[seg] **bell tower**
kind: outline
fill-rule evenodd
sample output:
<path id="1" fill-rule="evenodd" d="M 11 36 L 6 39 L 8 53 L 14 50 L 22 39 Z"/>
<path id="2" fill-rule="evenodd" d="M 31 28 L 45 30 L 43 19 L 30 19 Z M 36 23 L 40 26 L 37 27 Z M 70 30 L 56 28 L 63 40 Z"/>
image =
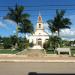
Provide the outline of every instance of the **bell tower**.
<path id="1" fill-rule="evenodd" d="M 36 29 L 37 30 L 44 30 L 44 24 L 43 26 L 42 15 L 41 17 L 40 12 L 38 18 Z"/>

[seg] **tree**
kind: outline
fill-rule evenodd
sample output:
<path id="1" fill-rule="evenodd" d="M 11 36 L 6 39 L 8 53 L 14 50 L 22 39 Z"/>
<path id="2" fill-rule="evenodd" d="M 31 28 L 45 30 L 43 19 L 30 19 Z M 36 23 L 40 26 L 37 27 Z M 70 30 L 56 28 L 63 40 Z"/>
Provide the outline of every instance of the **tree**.
<path id="1" fill-rule="evenodd" d="M 49 39 L 50 43 L 50 47 L 52 47 L 54 49 L 58 47 L 59 45 L 60 43 L 61 45 L 61 41 L 62 41 L 60 37 L 56 36 L 51 36 Z"/>
<path id="2" fill-rule="evenodd" d="M 0 43 L 2 43 L 2 37 L 0 35 Z"/>
<path id="3" fill-rule="evenodd" d="M 47 21 L 48 25 L 49 28 L 52 33 L 52 36 L 54 32 L 55 34 L 56 30 L 56 29 L 54 25 L 54 21 L 53 20 L 49 20 Z"/>
<path id="4" fill-rule="evenodd" d="M 33 33 L 33 26 L 30 20 L 29 19 L 25 19 L 23 21 L 22 19 L 22 23 L 19 25 L 19 32 L 23 33 L 24 35 L 25 33 L 25 37 L 23 38 L 26 38 L 26 34 L 29 33 Z"/>
<path id="5" fill-rule="evenodd" d="M 27 25 L 28 21 L 27 21 L 30 15 L 26 13 L 24 13 L 24 6 L 22 6 L 15 4 L 17 5 L 13 8 L 9 8 L 9 10 L 8 14 L 3 18 L 13 20 L 15 23 L 16 21 L 17 26 L 16 27 L 16 32 L 17 42 L 15 44 L 19 45 L 17 44 L 19 43 L 18 38 L 19 26 L 21 23 L 22 25 L 24 20 L 25 21 Z M 17 45 L 17 47 L 18 47 L 18 46 Z"/>
<path id="6" fill-rule="evenodd" d="M 17 39 L 16 35 L 12 35 L 14 36 L 10 36 L 12 46 L 15 46 L 16 41 L 17 43 Z"/>
<path id="7" fill-rule="evenodd" d="M 55 49 L 60 46 L 58 45 L 61 45 L 62 39 L 60 37 L 56 36 L 50 36 L 48 41 L 43 44 L 43 48 L 47 51 L 46 52 L 54 50 L 53 51 L 55 52 Z"/>
<path id="8" fill-rule="evenodd" d="M 18 27 L 21 22 L 22 24 L 22 20 L 26 19 L 30 16 L 28 15 L 30 14 L 24 13 L 24 6 L 22 6 L 15 4 L 17 5 L 13 8 L 9 8 L 9 10 L 8 14 L 3 18 L 12 20 L 17 23 L 16 30 L 16 35 L 18 38 Z"/>
<path id="9" fill-rule="evenodd" d="M 11 39 L 8 37 L 4 37 L 3 40 L 3 45 L 5 49 L 8 49 L 12 47 Z"/>
<path id="10" fill-rule="evenodd" d="M 49 26 L 49 30 L 50 29 L 52 33 L 57 31 L 58 32 L 58 36 L 60 36 L 59 32 L 60 32 L 61 29 L 70 28 L 71 23 L 69 18 L 65 18 L 64 15 L 65 15 L 65 11 L 63 10 L 56 10 L 56 16 L 53 18 L 55 19 L 49 20 L 47 22 Z"/>

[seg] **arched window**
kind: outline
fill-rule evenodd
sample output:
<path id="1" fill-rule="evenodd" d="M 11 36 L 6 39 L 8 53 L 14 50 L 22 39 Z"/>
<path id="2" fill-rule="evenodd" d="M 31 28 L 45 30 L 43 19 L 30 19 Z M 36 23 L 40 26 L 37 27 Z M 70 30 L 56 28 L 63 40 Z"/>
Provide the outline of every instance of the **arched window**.
<path id="1" fill-rule="evenodd" d="M 41 28 L 41 24 L 39 24 L 39 28 Z"/>
<path id="2" fill-rule="evenodd" d="M 42 40 L 40 37 L 38 40 Z"/>

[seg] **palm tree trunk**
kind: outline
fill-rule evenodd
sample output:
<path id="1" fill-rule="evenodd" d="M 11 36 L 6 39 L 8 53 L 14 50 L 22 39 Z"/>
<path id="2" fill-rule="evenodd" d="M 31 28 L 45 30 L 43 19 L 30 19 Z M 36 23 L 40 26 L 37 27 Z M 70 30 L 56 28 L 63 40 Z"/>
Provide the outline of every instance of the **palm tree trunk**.
<path id="1" fill-rule="evenodd" d="M 18 41 L 19 43 L 18 36 L 18 22 L 16 28 L 16 32 L 17 42 L 15 43 L 16 47 L 17 49 L 18 47 Z"/>
<path id="2" fill-rule="evenodd" d="M 23 36 L 24 36 L 23 41 L 24 48 L 26 48 L 26 44 L 25 46 L 26 41 L 25 43 L 26 37 L 26 33 L 24 33 Z"/>
<path id="3" fill-rule="evenodd" d="M 17 23 L 16 30 L 16 36 L 18 39 L 18 25 Z"/>
<path id="4" fill-rule="evenodd" d="M 58 37 L 60 37 L 60 30 L 58 28 Z"/>
<path id="5" fill-rule="evenodd" d="M 52 35 L 53 37 L 53 33 L 52 31 Z"/>
<path id="6" fill-rule="evenodd" d="M 58 37 L 60 37 L 60 29 L 58 29 Z M 58 47 L 60 47 L 60 44 L 58 42 Z"/>

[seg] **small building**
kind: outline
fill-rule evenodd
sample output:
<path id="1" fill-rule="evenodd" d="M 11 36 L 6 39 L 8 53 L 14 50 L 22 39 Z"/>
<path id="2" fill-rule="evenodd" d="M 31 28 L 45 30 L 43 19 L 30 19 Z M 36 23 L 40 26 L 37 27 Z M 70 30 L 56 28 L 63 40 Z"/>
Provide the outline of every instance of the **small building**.
<path id="1" fill-rule="evenodd" d="M 39 14 L 38 19 L 35 31 L 33 35 L 29 36 L 29 43 L 33 42 L 34 45 L 39 45 L 43 47 L 44 42 L 48 41 L 49 37 L 48 32 L 47 34 L 44 30 L 44 27 L 42 19 L 42 18 Z"/>

